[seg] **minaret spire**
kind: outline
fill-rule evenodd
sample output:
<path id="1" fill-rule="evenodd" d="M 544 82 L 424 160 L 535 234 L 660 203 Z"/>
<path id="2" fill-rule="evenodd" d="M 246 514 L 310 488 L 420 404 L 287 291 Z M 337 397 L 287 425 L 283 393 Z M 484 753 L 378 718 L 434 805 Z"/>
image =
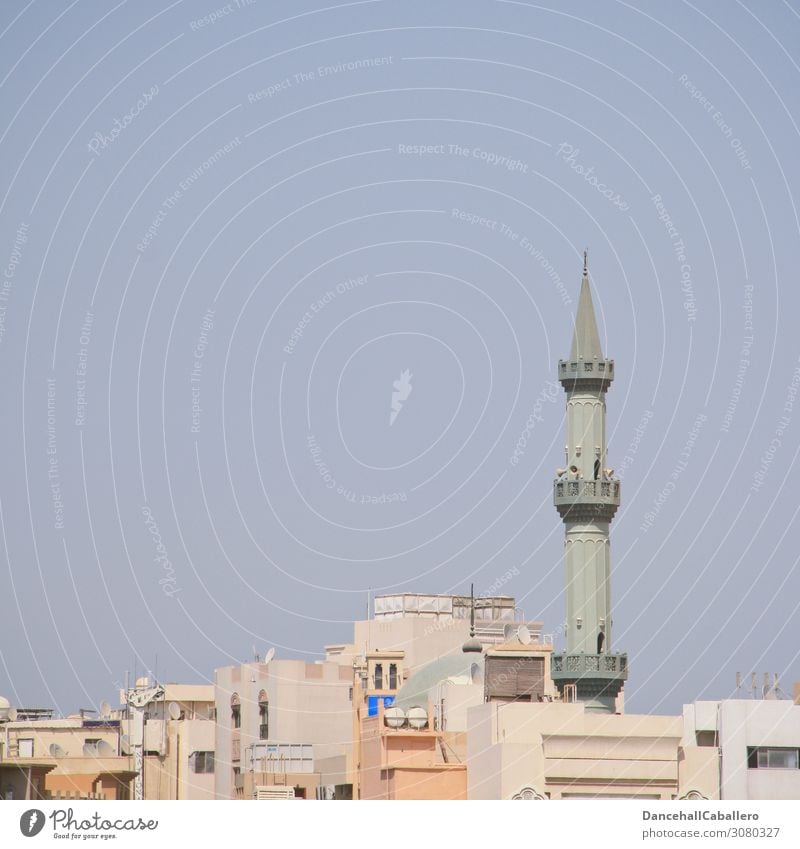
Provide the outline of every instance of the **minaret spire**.
<path id="1" fill-rule="evenodd" d="M 607 462 L 605 395 L 614 377 L 614 363 L 602 354 L 589 284 L 588 255 L 584 252 L 584 268 L 570 359 L 559 361 L 559 379 L 567 395 L 566 469 L 559 470 L 554 485 L 554 503 L 565 525 L 566 608 L 567 640 L 566 652 L 552 655 L 551 676 L 566 700 L 571 696 L 584 703 L 586 711 L 606 713 L 615 711 L 615 701 L 627 677 L 627 656 L 612 652 L 610 525 L 620 503 L 620 486 Z"/>
<path id="2" fill-rule="evenodd" d="M 590 288 L 588 272 L 588 251 L 584 251 L 584 266 L 571 350 L 570 356 L 572 360 L 584 359 L 590 361 L 594 359 L 603 359 L 600 341 Z"/>

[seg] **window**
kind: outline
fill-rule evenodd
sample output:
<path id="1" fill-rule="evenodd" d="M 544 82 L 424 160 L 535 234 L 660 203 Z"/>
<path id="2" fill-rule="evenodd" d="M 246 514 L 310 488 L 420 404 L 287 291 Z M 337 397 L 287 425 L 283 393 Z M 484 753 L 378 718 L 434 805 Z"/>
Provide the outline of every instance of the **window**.
<path id="1" fill-rule="evenodd" d="M 397 689 L 397 665 L 393 663 L 389 667 L 389 689 Z"/>
<path id="2" fill-rule="evenodd" d="M 794 748 L 772 747 L 748 747 L 747 753 L 748 761 L 748 768 L 755 769 L 800 769 L 800 750 Z"/>
<path id="3" fill-rule="evenodd" d="M 234 693 L 231 699 L 231 709 L 232 727 L 235 729 L 241 729 L 241 708 L 240 699 L 237 693 Z"/>
<path id="4" fill-rule="evenodd" d="M 197 774 L 209 774 L 214 772 L 214 751 L 201 751 L 190 754 L 190 767 L 192 771 Z"/>
<path id="5" fill-rule="evenodd" d="M 18 741 L 18 752 L 20 758 L 33 758 L 33 750 L 34 742 L 33 738 L 20 738 Z"/>
<path id="6" fill-rule="evenodd" d="M 381 663 L 376 663 L 374 670 L 374 687 L 377 691 L 383 689 L 383 669 Z"/>
<path id="7" fill-rule="evenodd" d="M 267 693 L 262 689 L 259 694 L 259 738 L 266 741 L 269 737 L 269 706 Z"/>

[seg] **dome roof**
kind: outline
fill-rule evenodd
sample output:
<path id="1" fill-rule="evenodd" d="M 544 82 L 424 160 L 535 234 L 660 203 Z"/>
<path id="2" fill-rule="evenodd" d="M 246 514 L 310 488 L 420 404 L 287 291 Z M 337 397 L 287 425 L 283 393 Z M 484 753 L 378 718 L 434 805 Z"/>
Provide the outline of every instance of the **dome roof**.
<path id="1" fill-rule="evenodd" d="M 430 691 L 438 684 L 451 678 L 466 678 L 465 683 L 472 681 L 476 676 L 483 674 L 483 660 L 476 654 L 465 653 L 460 651 L 442 656 L 421 668 L 406 681 L 399 690 L 394 704 L 404 710 L 414 706 L 426 707 Z"/>

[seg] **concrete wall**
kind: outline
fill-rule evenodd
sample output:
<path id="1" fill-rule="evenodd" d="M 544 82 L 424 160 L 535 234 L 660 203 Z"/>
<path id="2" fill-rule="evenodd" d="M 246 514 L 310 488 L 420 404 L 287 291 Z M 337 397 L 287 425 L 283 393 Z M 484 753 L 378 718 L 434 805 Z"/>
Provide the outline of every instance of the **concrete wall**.
<path id="1" fill-rule="evenodd" d="M 598 795 L 645 798 L 672 798 L 678 790 L 677 748 L 684 728 L 681 717 L 630 715 L 626 716 L 585 714 L 582 703 L 569 704 L 555 703 L 506 704 L 490 703 L 468 710 L 468 798 L 510 799 L 527 786 L 540 795 L 555 799 Z"/>

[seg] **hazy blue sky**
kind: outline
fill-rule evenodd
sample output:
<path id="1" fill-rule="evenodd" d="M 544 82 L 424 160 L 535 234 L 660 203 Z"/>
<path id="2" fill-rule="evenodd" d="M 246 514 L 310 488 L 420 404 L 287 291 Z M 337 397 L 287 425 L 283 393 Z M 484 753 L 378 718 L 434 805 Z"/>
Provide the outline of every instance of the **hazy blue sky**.
<path id="1" fill-rule="evenodd" d="M 208 680 L 213 669 L 275 646 L 280 656 L 317 657 L 323 644 L 347 640 L 372 591 L 483 592 L 512 570 L 502 589 L 554 633 L 563 619 L 563 529 L 552 503 L 552 473 L 563 461 L 564 392 L 553 388 L 558 358 L 567 356 L 585 246 L 606 353 L 617 362 L 609 400 L 609 456 L 623 482 L 623 504 L 612 527 L 615 648 L 630 653 L 629 710 L 675 712 L 684 701 L 730 695 L 736 672 L 778 672 L 786 690 L 799 678 L 798 453 L 800 448 L 799 143 L 800 4 L 793 2 L 559 2 L 373 0 L 328 5 L 318 2 L 7 2 L 1 8 L 0 338 L 2 433 L 0 596 L 0 692 L 15 703 L 71 710 L 110 698 L 134 664 L 170 680 Z"/>

